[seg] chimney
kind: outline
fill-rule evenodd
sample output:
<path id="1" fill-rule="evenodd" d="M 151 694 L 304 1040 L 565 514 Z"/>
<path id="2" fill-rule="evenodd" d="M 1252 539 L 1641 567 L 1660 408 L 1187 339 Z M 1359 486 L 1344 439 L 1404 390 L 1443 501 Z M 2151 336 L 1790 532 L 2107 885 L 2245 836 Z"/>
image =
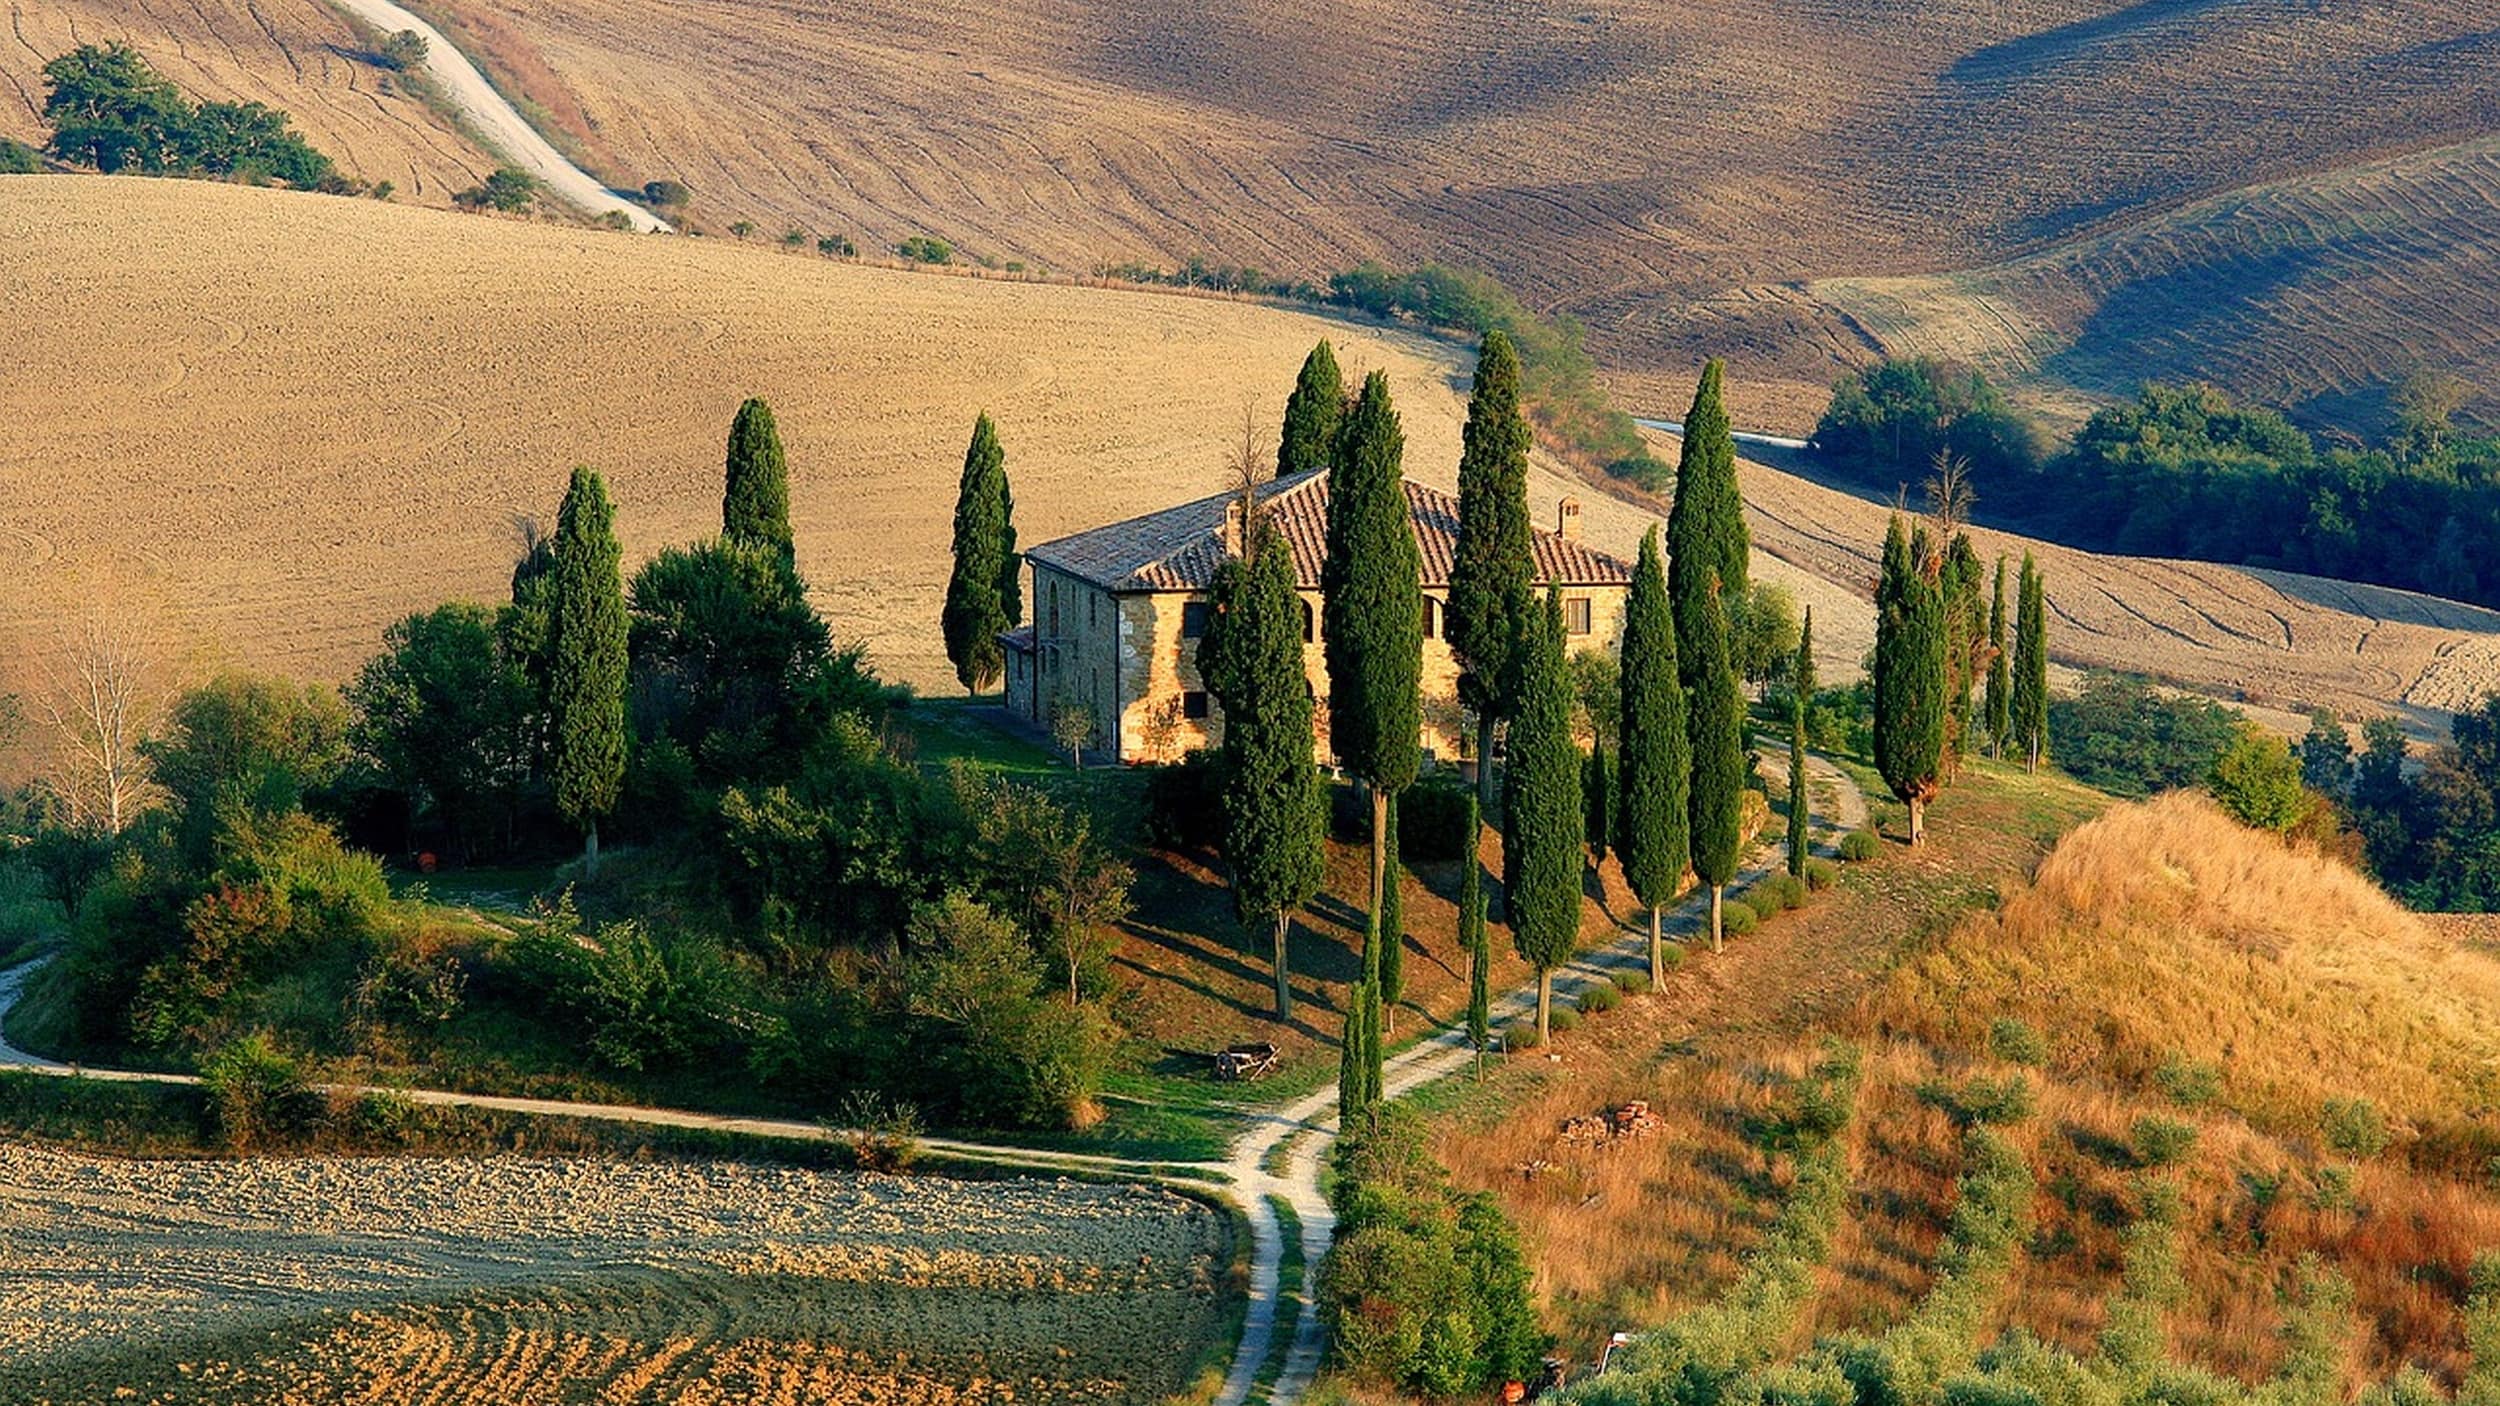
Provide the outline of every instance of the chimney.
<path id="1" fill-rule="evenodd" d="M 1221 528 L 1220 544 L 1227 557 L 1239 558 L 1243 555 L 1244 545 L 1245 504 L 1242 498 L 1236 497 L 1227 503 L 1224 521 Z"/>
<path id="2" fill-rule="evenodd" d="M 1566 541 L 1579 542 L 1581 534 L 1581 505 L 1576 498 L 1564 497 L 1559 502 L 1557 534 Z"/>

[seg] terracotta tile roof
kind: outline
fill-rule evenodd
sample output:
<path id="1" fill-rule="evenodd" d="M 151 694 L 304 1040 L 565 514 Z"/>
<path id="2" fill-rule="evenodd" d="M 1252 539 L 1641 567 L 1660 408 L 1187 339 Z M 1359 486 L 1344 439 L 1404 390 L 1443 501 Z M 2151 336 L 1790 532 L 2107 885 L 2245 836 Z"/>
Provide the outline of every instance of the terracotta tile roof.
<path id="1" fill-rule="evenodd" d="M 1224 558 L 1223 529 L 1233 494 L 1220 494 L 1041 544 L 1027 550 L 1027 557 L 1118 593 L 1180 592 L 1206 589 Z M 1290 547 L 1300 588 L 1316 591 L 1325 555 L 1327 488 L 1324 472 L 1261 484 L 1257 494 Z M 1457 498 L 1409 480 L 1403 484 L 1422 561 L 1422 584 L 1429 589 L 1447 588 L 1458 528 Z M 1538 581 L 1574 585 L 1619 585 L 1629 583 L 1628 564 L 1554 532 L 1534 531 L 1533 551 Z"/>

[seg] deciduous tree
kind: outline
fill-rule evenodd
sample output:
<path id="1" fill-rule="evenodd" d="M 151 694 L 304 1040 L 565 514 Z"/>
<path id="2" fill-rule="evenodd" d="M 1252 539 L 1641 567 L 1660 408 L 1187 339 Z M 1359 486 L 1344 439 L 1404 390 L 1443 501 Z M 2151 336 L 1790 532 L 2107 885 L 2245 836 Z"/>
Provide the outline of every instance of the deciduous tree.
<path id="1" fill-rule="evenodd" d="M 1644 540 L 1627 597 L 1622 655 L 1619 787 L 1617 846 L 1625 875 L 1637 899 L 1650 909 L 1650 964 L 1653 985 L 1663 985 L 1665 972 L 1661 909 L 1679 894 L 1690 862 L 1691 736 L 1657 528 L 1653 526 Z"/>

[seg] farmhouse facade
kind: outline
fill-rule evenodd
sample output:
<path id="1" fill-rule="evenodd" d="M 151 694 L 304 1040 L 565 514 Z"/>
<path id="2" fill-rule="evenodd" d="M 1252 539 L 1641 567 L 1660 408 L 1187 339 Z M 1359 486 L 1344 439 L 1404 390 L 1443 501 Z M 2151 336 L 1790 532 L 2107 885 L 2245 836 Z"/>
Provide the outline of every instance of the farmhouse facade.
<path id="1" fill-rule="evenodd" d="M 1211 612 L 1208 594 L 1218 567 L 1233 554 L 1240 534 L 1238 495 L 1223 493 L 1029 548 L 1031 624 L 1004 635 L 1007 703 L 1012 712 L 1046 728 L 1071 707 L 1092 721 L 1089 749 L 1129 762 L 1167 762 L 1220 739 L 1221 711 L 1199 674 L 1196 652 Z M 1472 739 L 1455 694 L 1459 670 L 1446 637 L 1445 612 L 1458 526 L 1457 498 L 1409 480 L 1403 484 L 1420 557 L 1424 605 L 1422 745 L 1429 756 L 1455 761 Z M 1560 500 L 1554 530 L 1532 534 L 1537 586 L 1557 585 L 1563 597 L 1568 650 L 1619 649 L 1630 567 L 1581 543 L 1577 501 Z M 1259 485 L 1257 495 L 1267 521 L 1289 544 L 1301 603 L 1306 674 L 1317 702 L 1320 755 L 1329 757 L 1320 580 L 1326 549 L 1327 476 L 1316 472 Z"/>

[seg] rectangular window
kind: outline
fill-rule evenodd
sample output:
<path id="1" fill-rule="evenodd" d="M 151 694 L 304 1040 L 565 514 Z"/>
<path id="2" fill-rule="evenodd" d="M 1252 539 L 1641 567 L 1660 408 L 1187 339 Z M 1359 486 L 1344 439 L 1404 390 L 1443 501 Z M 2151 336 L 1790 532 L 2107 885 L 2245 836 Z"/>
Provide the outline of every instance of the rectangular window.
<path id="1" fill-rule="evenodd" d="M 1568 633 L 1574 636 L 1586 636 L 1592 632 L 1592 612 L 1590 599 L 1585 598 L 1565 599 L 1564 608 Z"/>
<path id="2" fill-rule="evenodd" d="M 1186 640 L 1202 639 L 1206 633 L 1211 615 L 1211 606 L 1209 602 L 1192 600 L 1183 603 L 1181 618 L 1181 637 Z"/>
<path id="3" fill-rule="evenodd" d="M 1049 633 L 1055 637 L 1059 635 L 1061 630 L 1060 613 L 1059 583 L 1054 579 L 1050 584 L 1048 608 L 1048 617 Z"/>
<path id="4" fill-rule="evenodd" d="M 1421 627 L 1422 637 L 1426 639 L 1439 639 L 1440 623 L 1440 605 L 1434 597 L 1424 596 L 1421 601 Z"/>
<path id="5" fill-rule="evenodd" d="M 1184 717 L 1190 720 L 1202 721 L 1210 717 L 1210 698 L 1208 693 L 1203 691 L 1186 691 L 1182 698 L 1182 709 Z"/>

